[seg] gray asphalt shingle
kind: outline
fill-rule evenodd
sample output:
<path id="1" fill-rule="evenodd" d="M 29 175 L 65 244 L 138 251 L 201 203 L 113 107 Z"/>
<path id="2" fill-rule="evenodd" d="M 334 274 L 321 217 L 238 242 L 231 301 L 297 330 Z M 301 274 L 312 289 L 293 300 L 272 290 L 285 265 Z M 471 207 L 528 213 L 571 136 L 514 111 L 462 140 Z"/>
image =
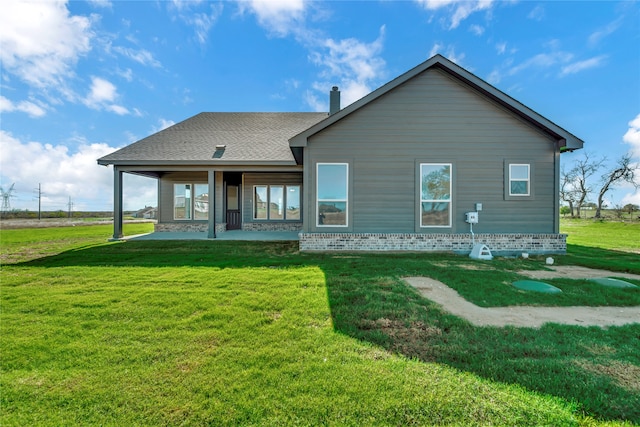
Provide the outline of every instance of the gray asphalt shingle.
<path id="1" fill-rule="evenodd" d="M 328 113 L 216 113 L 204 112 L 147 137 L 99 159 L 99 164 L 117 164 L 123 162 L 139 162 L 147 164 L 155 162 L 165 163 L 174 161 L 179 163 L 192 162 L 199 164 L 203 162 L 209 163 L 244 162 L 295 162 L 288 141 L 292 137 L 326 118 Z M 218 160 L 213 157 L 217 145 L 225 145 L 225 151 Z"/>

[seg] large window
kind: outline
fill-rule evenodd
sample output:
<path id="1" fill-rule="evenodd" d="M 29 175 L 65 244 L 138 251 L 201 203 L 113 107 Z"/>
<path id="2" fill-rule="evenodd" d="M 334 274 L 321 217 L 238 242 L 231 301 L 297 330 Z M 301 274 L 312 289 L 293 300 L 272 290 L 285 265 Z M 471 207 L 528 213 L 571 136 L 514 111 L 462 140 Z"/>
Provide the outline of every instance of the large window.
<path id="1" fill-rule="evenodd" d="M 208 184 L 203 184 L 199 183 L 193 184 L 189 183 L 187 184 L 174 184 L 174 219 L 179 220 L 207 220 L 209 207 L 208 188 Z"/>
<path id="2" fill-rule="evenodd" d="M 317 217 L 317 226 L 322 227 L 347 227 L 348 199 L 348 164 L 344 163 L 317 163 L 317 201 L 316 205 Z"/>
<path id="3" fill-rule="evenodd" d="M 254 205 L 253 207 L 254 219 L 271 220 L 300 220 L 300 185 L 256 185 L 254 188 Z"/>
<path id="4" fill-rule="evenodd" d="M 451 227 L 451 171 L 452 167 L 451 164 L 420 164 L 420 227 Z"/>
<path id="5" fill-rule="evenodd" d="M 530 164 L 509 164 L 509 196 L 530 196 Z"/>

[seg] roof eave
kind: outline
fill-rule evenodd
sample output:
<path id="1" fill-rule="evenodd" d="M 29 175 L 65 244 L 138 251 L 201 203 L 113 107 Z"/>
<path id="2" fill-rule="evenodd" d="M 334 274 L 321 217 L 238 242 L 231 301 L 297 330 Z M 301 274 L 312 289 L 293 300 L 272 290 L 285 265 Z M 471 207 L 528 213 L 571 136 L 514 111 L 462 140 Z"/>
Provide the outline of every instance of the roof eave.
<path id="1" fill-rule="evenodd" d="M 143 166 L 201 166 L 205 167 L 226 166 L 237 166 L 241 165 L 252 166 L 297 166 L 296 160 L 278 161 L 245 161 L 239 160 L 235 161 L 231 160 L 223 161 L 216 160 L 210 161 L 193 161 L 185 160 L 181 161 L 169 160 L 161 161 L 163 160 L 106 160 L 102 158 L 97 161 L 99 165 L 107 166 L 111 165 L 118 166 L 132 166 L 136 165 Z"/>

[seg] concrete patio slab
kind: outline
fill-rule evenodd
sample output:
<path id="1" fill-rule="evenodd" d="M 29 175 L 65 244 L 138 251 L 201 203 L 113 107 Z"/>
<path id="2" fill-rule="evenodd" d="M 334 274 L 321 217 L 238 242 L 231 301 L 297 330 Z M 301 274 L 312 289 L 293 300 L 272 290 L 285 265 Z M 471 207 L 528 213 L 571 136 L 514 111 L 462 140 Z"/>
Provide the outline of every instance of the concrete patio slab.
<path id="1" fill-rule="evenodd" d="M 213 241 L 218 240 L 241 241 L 299 241 L 298 231 L 252 231 L 232 230 L 222 233 L 218 233 L 215 239 L 209 239 L 207 232 L 156 232 L 145 234 L 129 236 L 125 236 L 121 240 L 141 241 L 148 240 L 209 240 Z"/>

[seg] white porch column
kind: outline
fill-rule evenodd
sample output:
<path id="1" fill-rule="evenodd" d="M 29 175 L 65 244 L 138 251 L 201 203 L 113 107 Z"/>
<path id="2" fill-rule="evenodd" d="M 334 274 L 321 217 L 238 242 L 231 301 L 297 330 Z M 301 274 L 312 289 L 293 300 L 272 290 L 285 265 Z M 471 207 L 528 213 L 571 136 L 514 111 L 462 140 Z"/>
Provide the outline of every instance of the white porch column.
<path id="1" fill-rule="evenodd" d="M 216 208 L 215 197 L 215 170 L 208 170 L 208 198 L 209 202 L 208 217 L 208 238 L 216 238 L 216 234 L 215 213 Z"/>
<path id="2" fill-rule="evenodd" d="M 121 239 L 123 235 L 123 173 L 118 166 L 114 165 L 114 183 L 113 194 L 114 198 L 113 211 L 113 222 L 114 228 L 113 239 Z"/>

